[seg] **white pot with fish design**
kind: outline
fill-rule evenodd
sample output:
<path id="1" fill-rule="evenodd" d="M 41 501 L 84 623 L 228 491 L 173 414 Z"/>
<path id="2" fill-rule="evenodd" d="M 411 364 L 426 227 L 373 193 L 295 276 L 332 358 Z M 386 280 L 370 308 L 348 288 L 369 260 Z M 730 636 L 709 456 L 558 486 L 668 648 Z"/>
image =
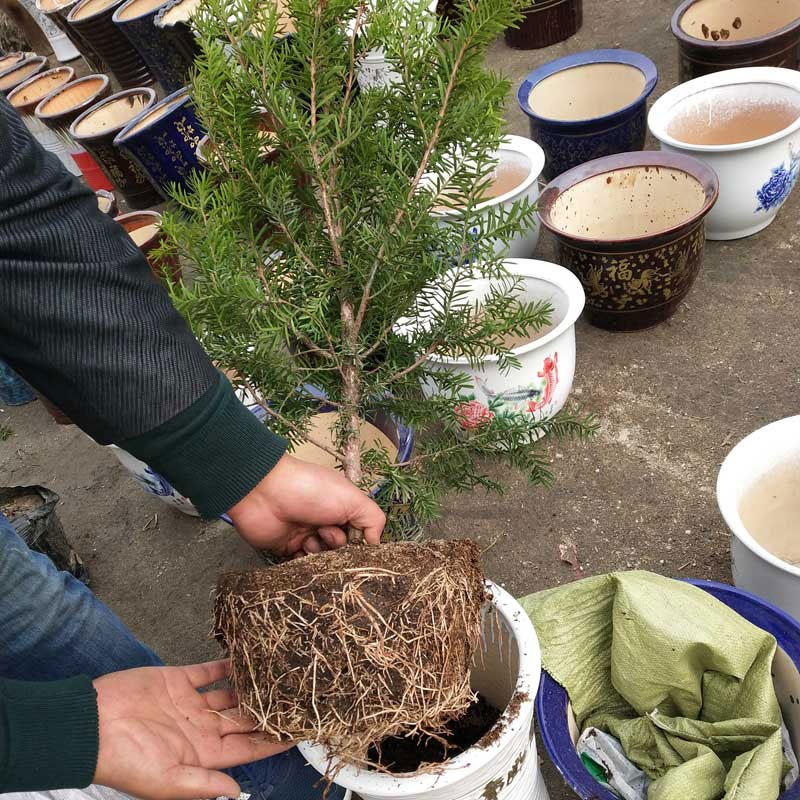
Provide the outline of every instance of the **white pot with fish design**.
<path id="1" fill-rule="evenodd" d="M 549 262 L 527 259 L 508 259 L 503 263 L 509 275 L 522 280 L 518 298 L 525 302 L 548 301 L 553 309 L 550 326 L 532 334 L 531 340 L 510 349 L 521 365 L 518 369 L 501 370 L 496 355 L 487 356 L 480 369 L 473 369 L 466 358 L 433 356 L 427 366 L 433 370 L 465 373 L 469 377 L 471 389 L 463 394 L 459 412 L 463 427 L 469 430 L 499 415 L 516 414 L 533 415 L 536 420 L 552 418 L 564 406 L 572 386 L 576 361 L 575 324 L 584 307 L 585 295 L 579 280 L 567 269 Z M 466 293 L 461 302 L 473 304 L 487 295 L 495 279 L 465 280 Z M 432 383 L 422 388 L 428 397 L 436 393 L 436 386 Z"/>
<path id="2" fill-rule="evenodd" d="M 651 108 L 648 119 L 649 130 L 661 145 L 661 149 L 690 155 L 704 162 L 716 172 L 719 179 L 719 199 L 706 217 L 706 237 L 713 240 L 729 240 L 751 235 L 770 225 L 791 192 L 800 174 L 800 73 L 796 70 L 773 67 L 748 67 L 717 72 L 683 83 L 664 94 Z"/>

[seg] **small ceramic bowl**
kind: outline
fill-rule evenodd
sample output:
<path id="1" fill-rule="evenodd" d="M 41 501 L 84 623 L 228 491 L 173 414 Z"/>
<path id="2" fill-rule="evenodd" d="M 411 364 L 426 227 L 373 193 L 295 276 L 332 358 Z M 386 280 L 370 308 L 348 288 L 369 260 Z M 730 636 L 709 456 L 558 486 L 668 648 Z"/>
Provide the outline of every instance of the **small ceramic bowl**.
<path id="1" fill-rule="evenodd" d="M 163 280 L 163 272 L 167 273 L 173 282 L 179 281 L 182 276 L 179 259 L 175 255 L 171 255 L 167 258 L 157 259 L 153 252 L 161 245 L 163 238 L 161 227 L 162 217 L 160 213 L 148 210 L 120 214 L 114 218 L 126 231 L 145 256 L 153 274 L 159 280 Z"/>
<path id="2" fill-rule="evenodd" d="M 38 74 L 21 83 L 8 94 L 7 98 L 10 104 L 16 108 L 22 115 L 33 116 L 35 108 L 42 99 L 65 84 L 71 81 L 74 76 L 74 68 L 62 66 Z"/>
<path id="3" fill-rule="evenodd" d="M 97 199 L 98 209 L 106 215 L 114 217 L 117 212 L 117 203 L 116 198 L 113 192 L 106 190 L 96 190 L 95 192 Z"/>
<path id="4" fill-rule="evenodd" d="M 576 359 L 575 325 L 584 307 L 585 297 L 580 283 L 572 273 L 562 267 L 548 262 L 528 259 L 508 259 L 503 263 L 508 275 L 520 282 L 518 296 L 522 302 L 548 301 L 553 308 L 549 329 L 533 332 L 529 341 L 514 347 L 511 351 L 520 363 L 518 369 L 502 369 L 496 355 L 487 356 L 479 368 L 472 367 L 466 358 L 438 356 L 431 357 L 425 366 L 434 371 L 466 374 L 471 388 L 464 394 L 458 410 L 462 426 L 467 430 L 479 427 L 496 416 L 529 415 L 538 421 L 550 418 L 564 407 L 572 386 Z M 504 279 L 468 279 L 458 286 L 464 294 L 459 303 L 472 305 L 479 302 Z M 422 388 L 428 397 L 438 392 L 434 379 Z"/>
<path id="5" fill-rule="evenodd" d="M 557 237 L 558 261 L 578 276 L 587 295 L 587 316 L 594 325 L 611 330 L 635 330 L 649 327 L 669 318 L 687 294 L 702 263 L 705 242 L 704 219 L 718 198 L 718 180 L 712 169 L 690 156 L 660 152 L 636 152 L 604 157 L 576 167 L 550 182 L 539 198 L 539 212 L 543 225 Z"/>
<path id="6" fill-rule="evenodd" d="M 655 64 L 645 56 L 631 51 L 611 50 L 588 51 L 558 59 L 536 69 L 525 78 L 518 91 L 518 103 L 529 119 L 531 137 L 542 145 L 546 158 L 543 175 L 548 180 L 583 162 L 610 154 L 642 149 L 646 132 L 646 100 L 656 85 L 658 76 Z"/>
<path id="7" fill-rule="evenodd" d="M 734 239 L 748 236 L 761 230 L 772 222 L 794 187 L 800 172 L 800 75 L 797 71 L 772 67 L 753 67 L 713 73 L 679 85 L 662 96 L 652 107 L 648 121 L 651 133 L 661 144 L 662 150 L 688 154 L 703 161 L 718 174 L 720 186 L 720 199 L 706 220 L 708 239 Z"/>
<path id="8" fill-rule="evenodd" d="M 783 0 L 684 0 L 674 12 L 671 22 L 672 33 L 677 38 L 679 53 L 679 70 L 681 82 L 721 70 L 752 66 L 770 66 L 797 69 L 800 64 L 800 9 L 796 3 Z"/>
<path id="9" fill-rule="evenodd" d="M 521 180 L 506 191 L 475 206 L 475 212 L 483 212 L 483 217 L 487 219 L 494 208 L 501 206 L 508 209 L 514 202 L 524 199 L 534 203 L 539 195 L 539 178 L 545 163 L 545 154 L 539 146 L 525 137 L 509 135 L 503 138 L 496 156 L 498 163 L 497 172 L 498 180 L 502 180 L 503 172 L 518 176 Z M 536 218 L 530 228 L 509 242 L 497 240 L 494 245 L 495 254 L 516 258 L 531 257 L 539 238 L 540 226 Z M 456 208 L 441 208 L 433 212 L 444 225 L 461 225 L 462 213 Z M 482 236 L 481 225 L 475 225 L 468 232 L 467 238 L 474 241 Z"/>
<path id="10" fill-rule="evenodd" d="M 753 432 L 737 444 L 726 457 L 719 472 L 716 489 L 718 506 L 731 534 L 730 538 L 733 580 L 736 586 L 765 598 L 800 620 L 800 566 L 785 560 L 766 548 L 748 531 L 741 516 L 740 505 L 748 490 L 763 477 L 772 471 L 783 467 L 794 472 L 800 471 L 800 416 L 793 416 L 776 421 Z"/>

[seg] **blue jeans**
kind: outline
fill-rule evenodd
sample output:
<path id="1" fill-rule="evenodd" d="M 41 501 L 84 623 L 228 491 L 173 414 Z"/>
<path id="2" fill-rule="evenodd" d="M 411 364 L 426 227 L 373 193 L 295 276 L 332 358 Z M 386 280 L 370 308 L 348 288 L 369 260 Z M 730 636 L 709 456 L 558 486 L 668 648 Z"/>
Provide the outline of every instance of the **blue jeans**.
<path id="1" fill-rule="evenodd" d="M 115 671 L 144 666 L 159 666 L 164 664 L 153 651 L 135 638 L 114 613 L 94 596 L 86 586 L 67 573 L 58 571 L 47 557 L 29 549 L 4 517 L 0 514 L 0 677 L 34 681 L 57 680 L 81 674 L 97 677 Z M 245 792 L 253 795 L 253 800 L 320 800 L 324 789 L 319 774 L 305 762 L 297 748 L 275 756 L 229 770 Z M 329 800 L 341 800 L 345 791 L 334 785 L 328 795 Z"/>

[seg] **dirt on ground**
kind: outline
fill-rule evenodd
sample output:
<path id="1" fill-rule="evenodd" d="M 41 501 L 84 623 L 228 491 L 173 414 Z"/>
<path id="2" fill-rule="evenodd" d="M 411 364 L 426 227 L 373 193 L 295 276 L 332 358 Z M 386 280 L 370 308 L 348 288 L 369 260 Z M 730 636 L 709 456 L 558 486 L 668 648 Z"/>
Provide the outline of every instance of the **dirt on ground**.
<path id="1" fill-rule="evenodd" d="M 639 567 L 671 576 L 730 580 L 729 539 L 715 502 L 715 482 L 720 462 L 738 440 L 768 422 L 796 413 L 800 378 L 798 230 L 800 191 L 796 191 L 769 229 L 742 241 L 707 243 L 704 264 L 693 289 L 670 322 L 640 333 L 611 334 L 580 321 L 577 328 L 577 366 L 572 398 L 597 415 L 602 428 L 593 441 L 581 446 L 565 443 L 550 446 L 556 485 L 549 489 L 529 487 L 521 477 L 505 473 L 509 490 L 501 498 L 477 492 L 452 497 L 433 533 L 446 537 L 472 537 L 481 545 L 486 573 L 517 597 L 584 576 Z M 92 572 L 94 590 L 169 663 L 188 663 L 219 654 L 209 638 L 212 588 L 221 572 L 260 566 L 259 557 L 223 522 L 207 523 L 185 516 L 143 492 L 107 449 L 99 447 L 77 429 L 58 427 L 39 403 L 0 411 L 0 421 L 14 429 L 10 438 L 0 443 L 0 474 L 5 485 L 43 484 L 62 495 L 57 513 Z M 623 47 L 644 53 L 656 62 L 660 75 L 654 98 L 677 83 L 677 49 L 668 25 L 677 0 L 584 0 L 584 26 L 574 38 L 543 51 L 512 51 L 499 41 L 492 52 L 492 65 L 510 76 L 513 90 L 508 102 L 509 132 L 528 135 L 527 121 L 517 107 L 514 92 L 525 74 L 540 64 L 566 54 L 601 47 Z M 572 798 L 554 769 L 544 767 L 552 800 Z M 544 232 L 536 256 L 553 260 L 552 241 Z"/>

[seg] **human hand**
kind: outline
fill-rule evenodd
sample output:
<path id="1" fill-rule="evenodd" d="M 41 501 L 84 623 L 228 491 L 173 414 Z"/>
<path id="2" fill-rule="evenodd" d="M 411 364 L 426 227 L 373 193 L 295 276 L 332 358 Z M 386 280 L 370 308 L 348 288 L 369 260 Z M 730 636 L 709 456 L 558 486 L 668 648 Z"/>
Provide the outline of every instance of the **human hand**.
<path id="1" fill-rule="evenodd" d="M 347 540 L 345 529 L 348 525 L 363 531 L 365 543 L 378 544 L 386 520 L 385 514 L 369 496 L 335 470 L 303 461 L 286 454 L 254 489 L 227 512 L 240 534 L 249 544 L 260 549 L 267 549 L 278 555 L 291 555 L 299 553 L 314 553 L 343 546 Z"/>
<path id="2" fill-rule="evenodd" d="M 93 681 L 97 696 L 99 723 L 99 753 L 93 782 L 114 788 L 147 800 L 192 800 L 196 798 L 237 797 L 241 791 L 235 780 L 218 770 L 267 757 L 287 749 L 286 745 L 265 742 L 259 734 L 253 734 L 254 722 L 238 714 L 234 695 L 230 689 L 218 689 L 200 693 L 199 689 L 226 677 L 229 671 L 228 660 L 183 667 L 146 667 L 108 674 Z"/>

